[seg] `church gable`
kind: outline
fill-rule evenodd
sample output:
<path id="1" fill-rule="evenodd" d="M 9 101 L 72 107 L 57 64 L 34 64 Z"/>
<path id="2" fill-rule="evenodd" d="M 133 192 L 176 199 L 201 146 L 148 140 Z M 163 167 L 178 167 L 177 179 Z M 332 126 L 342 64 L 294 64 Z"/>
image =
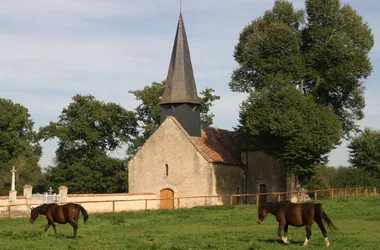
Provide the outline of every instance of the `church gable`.
<path id="1" fill-rule="evenodd" d="M 156 147 L 161 148 L 170 145 L 164 143 L 166 140 L 166 143 L 170 143 L 180 139 L 181 141 L 189 143 L 189 146 L 194 147 L 194 149 L 204 157 L 206 161 L 210 161 L 206 155 L 202 154 L 201 150 L 196 146 L 187 132 L 175 118 L 169 116 L 151 136 L 147 140 L 144 144 L 137 152 L 134 157 L 130 161 L 131 164 L 136 158 L 140 158 L 143 153 L 145 158 L 148 152 L 145 151 L 151 151 L 147 148 Z"/>
<path id="2" fill-rule="evenodd" d="M 169 188 L 173 190 L 176 195 L 195 195 L 199 193 L 199 186 L 206 192 L 210 189 L 209 184 L 211 180 L 211 165 L 198 150 L 196 146 L 192 143 L 191 138 L 183 127 L 172 117 L 168 117 L 151 137 L 146 142 L 129 162 L 128 166 L 129 174 L 129 191 L 134 193 L 143 191 L 158 192 L 165 188 Z"/>

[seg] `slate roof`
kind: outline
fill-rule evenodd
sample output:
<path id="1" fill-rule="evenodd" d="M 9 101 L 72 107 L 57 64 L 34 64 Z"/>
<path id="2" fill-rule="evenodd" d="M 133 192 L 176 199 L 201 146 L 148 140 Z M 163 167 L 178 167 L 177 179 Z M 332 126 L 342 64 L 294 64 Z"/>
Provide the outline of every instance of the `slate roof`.
<path id="1" fill-rule="evenodd" d="M 198 97 L 196 87 L 191 60 L 189 47 L 185 30 L 184 21 L 183 23 L 182 12 L 179 17 L 176 34 L 173 47 L 167 78 L 165 82 L 165 86 L 163 96 L 160 104 L 177 103 L 187 103 L 200 104 L 200 98 Z"/>

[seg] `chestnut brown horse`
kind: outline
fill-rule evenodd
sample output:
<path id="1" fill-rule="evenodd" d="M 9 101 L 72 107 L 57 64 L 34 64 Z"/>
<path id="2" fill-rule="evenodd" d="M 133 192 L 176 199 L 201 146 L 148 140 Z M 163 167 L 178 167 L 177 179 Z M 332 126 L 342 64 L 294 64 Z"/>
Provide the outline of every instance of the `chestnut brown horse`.
<path id="1" fill-rule="evenodd" d="M 55 203 L 51 203 L 49 204 L 44 204 L 34 208 L 31 208 L 31 212 L 30 223 L 34 223 L 37 218 L 39 214 L 45 215 L 48 222 L 47 226 L 46 226 L 44 231 L 46 232 L 51 225 L 53 227 L 55 234 L 57 233 L 55 223 L 56 222 L 60 224 L 64 224 L 69 223 L 74 229 L 74 238 L 76 238 L 77 231 L 78 227 L 78 219 L 81 211 L 84 218 L 84 222 L 86 222 L 88 218 L 88 214 L 86 210 L 82 206 L 78 204 L 70 203 L 63 205 L 59 205 Z"/>
<path id="2" fill-rule="evenodd" d="M 269 213 L 275 215 L 278 222 L 278 235 L 282 240 L 286 244 L 290 244 L 287 238 L 288 227 L 289 225 L 297 227 L 305 226 L 306 232 L 306 237 L 305 241 L 303 245 L 307 247 L 311 234 L 312 223 L 316 222 L 325 238 L 326 246 L 329 247 L 330 243 L 328 239 L 326 230 L 324 226 L 324 221 L 330 229 L 337 229 L 322 208 L 322 205 L 319 203 L 301 203 L 299 204 L 288 201 L 283 201 L 279 202 L 272 202 L 264 203 L 259 205 L 258 214 L 258 219 L 257 221 L 260 225 Z M 284 235 L 282 235 L 282 230 L 284 230 Z"/>

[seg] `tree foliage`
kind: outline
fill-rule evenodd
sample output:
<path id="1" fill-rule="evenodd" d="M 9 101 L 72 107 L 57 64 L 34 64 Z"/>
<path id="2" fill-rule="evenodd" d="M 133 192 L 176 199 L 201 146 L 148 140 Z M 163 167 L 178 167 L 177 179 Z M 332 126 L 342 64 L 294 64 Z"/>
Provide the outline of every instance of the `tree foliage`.
<path id="1" fill-rule="evenodd" d="M 339 0 L 305 0 L 305 10 L 295 10 L 291 2 L 284 0 L 276 0 L 272 9 L 265 12 L 263 16 L 256 19 L 246 26 L 240 34 L 239 41 L 235 48 L 234 58 L 240 65 L 233 73 L 229 84 L 232 91 L 252 93 L 240 110 L 240 122 L 239 131 L 250 136 L 253 147 L 264 151 L 284 164 L 290 171 L 295 173 L 302 179 L 311 177 L 315 164 L 323 164 L 326 160 L 326 155 L 340 142 L 339 137 L 349 136 L 351 131 L 358 131 L 357 121 L 363 118 L 364 100 L 364 89 L 363 80 L 370 75 L 372 68 L 368 55 L 374 43 L 371 30 L 358 14 L 348 5 L 342 5 Z"/>
<path id="2" fill-rule="evenodd" d="M 350 152 L 350 156 L 349 161 L 354 168 L 362 169 L 366 171 L 372 175 L 380 179 L 380 130 L 374 130 L 369 128 L 365 128 L 358 136 L 352 138 L 348 146 Z"/>
<path id="3" fill-rule="evenodd" d="M 331 182 L 331 187 L 336 188 L 361 187 L 375 187 L 379 188 L 380 186 L 380 179 L 364 169 L 358 169 L 350 167 L 340 167 L 336 169 L 336 178 L 334 178 Z"/>
<path id="4" fill-rule="evenodd" d="M 364 169 L 349 167 L 341 166 L 337 168 L 321 165 L 316 167 L 316 173 L 306 187 L 310 190 L 321 190 L 329 188 L 337 188 L 370 187 L 380 187 L 380 178 L 378 178 L 372 173 Z M 313 195 L 312 191 L 309 195 Z M 317 195 L 319 197 L 323 193 Z"/>
<path id="5" fill-rule="evenodd" d="M 324 106 L 331 106 L 341 121 L 342 130 L 346 134 L 357 129 L 356 121 L 363 118 L 364 100 L 364 86 L 362 81 L 370 75 L 372 68 L 368 55 L 374 44 L 373 34 L 368 26 L 350 5 L 342 5 L 339 0 L 305 0 L 306 6 L 305 10 L 295 10 L 290 2 L 281 0 L 276 0 L 273 8 L 244 28 L 240 35 L 234 54 L 235 60 L 239 63 L 239 67 L 233 72 L 230 87 L 233 91 L 250 92 L 268 88 L 278 85 L 290 84 L 294 86 L 301 86 L 304 92 L 313 96 L 317 103 Z"/>
<path id="6" fill-rule="evenodd" d="M 326 162 L 326 154 L 330 152 L 340 141 L 341 135 L 341 130 L 340 123 L 331 108 L 317 105 L 314 101 L 312 96 L 304 96 L 291 85 L 271 90 L 265 90 L 251 93 L 247 100 L 243 102 L 240 113 L 240 124 L 238 128 L 239 133 L 249 136 L 252 148 L 264 150 L 268 155 L 280 160 L 289 171 L 295 173 L 302 181 L 311 177 L 314 172 L 314 165 Z"/>
<path id="7" fill-rule="evenodd" d="M 154 81 L 151 85 L 145 87 L 141 90 L 134 90 L 128 92 L 134 95 L 136 100 L 142 103 L 135 109 L 139 126 L 139 136 L 134 137 L 127 150 L 127 156 L 131 158 L 145 142 L 156 130 L 160 124 L 160 111 L 161 113 L 160 103 L 164 90 L 164 82 L 159 83 Z M 215 101 L 220 99 L 221 96 L 213 95 L 214 90 L 210 88 L 200 91 L 201 103 L 200 109 L 201 115 L 201 123 L 203 127 L 210 126 L 213 122 L 214 114 L 209 111 Z"/>
<path id="8" fill-rule="evenodd" d="M 104 103 L 97 100 L 91 95 L 84 96 L 80 95 L 75 95 L 68 107 L 63 109 L 62 113 L 59 117 L 58 122 L 51 122 L 48 126 L 41 128 L 39 133 L 41 138 L 45 140 L 54 138 L 58 138 L 58 148 L 56 152 L 56 159 L 57 165 L 48 168 L 47 173 L 47 177 L 51 184 L 56 187 L 60 185 L 67 185 L 71 191 L 78 193 L 98 193 L 121 192 L 127 191 L 127 172 L 123 161 L 109 156 L 108 152 L 112 151 L 120 147 L 136 135 L 137 122 L 134 112 L 125 109 L 119 105 L 114 103 Z"/>
<path id="9" fill-rule="evenodd" d="M 41 147 L 38 142 L 37 134 L 33 129 L 34 123 L 31 118 L 27 108 L 19 104 L 13 103 L 11 100 L 0 98 L 0 195 L 7 195 L 11 185 L 11 169 L 14 165 L 16 169 L 16 190 L 21 192 L 24 184 L 38 185 L 42 177 L 42 173 L 38 163 L 41 156 Z"/>

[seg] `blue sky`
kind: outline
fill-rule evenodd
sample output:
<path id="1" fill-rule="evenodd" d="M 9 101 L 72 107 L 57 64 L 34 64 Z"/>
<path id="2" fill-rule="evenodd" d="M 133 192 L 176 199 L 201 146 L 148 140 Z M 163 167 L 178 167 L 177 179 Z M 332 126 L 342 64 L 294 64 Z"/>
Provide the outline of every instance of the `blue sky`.
<path id="1" fill-rule="evenodd" d="M 128 91 L 142 88 L 154 81 L 160 81 L 166 78 L 179 12 L 179 0 L 19 0 L 13 1 L 5 0 L 0 9 L 0 47 L 2 51 L 0 59 L 0 97 L 10 99 L 28 108 L 37 129 L 57 119 L 63 108 L 67 106 L 75 94 L 91 94 L 101 101 L 118 103 L 128 109 L 133 109 L 138 104 Z M 215 115 L 214 126 L 230 130 L 237 125 L 239 105 L 246 95 L 229 91 L 228 84 L 232 70 L 237 67 L 233 57 L 234 46 L 237 42 L 240 31 L 252 20 L 260 16 L 273 6 L 273 0 L 183 0 L 182 10 L 190 48 L 196 83 L 199 91 L 207 87 L 212 87 L 221 98 L 211 110 Z M 366 81 L 366 101 L 365 118 L 359 125 L 379 129 L 380 119 L 377 110 L 380 102 L 376 95 L 380 90 L 376 80 L 379 76 L 377 68 L 380 64 L 380 48 L 376 44 L 370 55 L 374 68 L 372 75 Z M 380 20 L 377 12 L 380 8 L 380 0 L 347 0 L 341 2 L 350 4 L 369 24 L 377 42 L 380 32 Z M 345 143 L 330 155 L 330 166 L 347 165 L 348 154 Z M 43 143 L 43 155 L 40 162 L 43 167 L 51 164 L 57 144 L 54 140 Z M 305 1 L 293 0 L 295 8 L 303 8 Z M 123 158 L 124 149 L 120 149 L 115 154 Z"/>

